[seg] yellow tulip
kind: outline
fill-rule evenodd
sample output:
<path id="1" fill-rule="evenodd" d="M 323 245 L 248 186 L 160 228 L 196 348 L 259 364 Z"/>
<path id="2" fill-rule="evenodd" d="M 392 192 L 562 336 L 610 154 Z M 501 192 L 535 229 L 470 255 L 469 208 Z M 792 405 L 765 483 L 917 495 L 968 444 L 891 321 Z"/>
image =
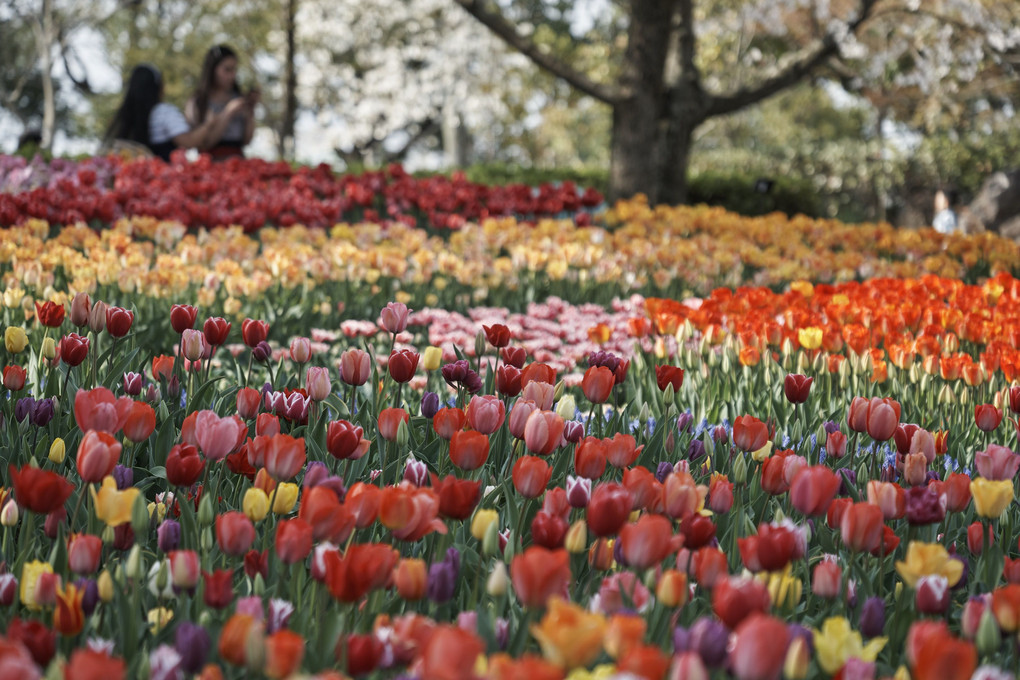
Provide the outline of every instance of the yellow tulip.
<path id="1" fill-rule="evenodd" d="M 113 578 L 108 570 L 104 570 L 97 580 L 97 587 L 100 600 L 105 603 L 113 602 L 114 594 L 114 589 Z"/>
<path id="2" fill-rule="evenodd" d="M 822 330 L 817 327 L 798 328 L 798 340 L 801 346 L 805 349 L 812 350 L 817 349 L 821 346 L 823 334 Z"/>
<path id="3" fill-rule="evenodd" d="M 751 453 L 752 459 L 758 462 L 763 462 L 771 456 L 773 448 L 773 442 L 769 439 L 761 448 Z"/>
<path id="4" fill-rule="evenodd" d="M 800 601 L 803 590 L 803 582 L 792 575 L 792 566 L 788 565 L 783 572 L 766 573 L 759 577 L 766 585 L 773 604 L 778 608 L 782 609 L 786 608 L 793 609 Z"/>
<path id="5" fill-rule="evenodd" d="M 242 502 L 242 509 L 245 515 L 253 522 L 258 522 L 262 520 L 267 516 L 269 509 L 269 498 L 265 492 L 261 489 L 256 487 L 251 487 L 245 493 Z"/>
<path id="6" fill-rule="evenodd" d="M 551 599 L 546 613 L 539 624 L 531 626 L 531 632 L 538 642 L 545 658 L 552 663 L 568 669 L 587 666 L 597 658 L 602 651 L 603 639 L 607 629 L 606 619 L 600 614 L 590 613 L 579 606 L 557 597 Z"/>
<path id="7" fill-rule="evenodd" d="M 821 668 L 829 675 L 834 675 L 851 659 L 855 658 L 868 662 L 874 662 L 878 654 L 884 647 L 887 641 L 885 637 L 874 638 L 864 645 L 861 634 L 857 631 L 852 630 L 849 621 L 843 617 L 831 617 L 824 621 L 821 630 L 815 630 L 813 638 L 816 657 Z"/>
<path id="8" fill-rule="evenodd" d="M 498 521 L 499 516 L 497 511 L 490 509 L 479 509 L 472 520 L 470 529 L 473 537 L 479 541 L 483 540 L 490 524 Z"/>
<path id="9" fill-rule="evenodd" d="M 117 489 L 117 484 L 112 476 L 106 476 L 98 493 L 90 486 L 90 492 L 92 496 L 96 516 L 110 527 L 116 527 L 131 521 L 132 509 L 135 499 L 140 495 L 140 490 L 133 487 L 121 491 Z"/>
<path id="10" fill-rule="evenodd" d="M 54 573 L 52 566 L 49 563 L 37 560 L 33 560 L 23 565 L 20 583 L 20 597 L 22 604 L 31 610 L 38 610 L 42 608 L 37 599 L 37 590 L 39 579 L 43 574 L 50 574 Z"/>
<path id="11" fill-rule="evenodd" d="M 272 510 L 276 514 L 285 514 L 290 512 L 294 507 L 297 501 L 299 488 L 295 483 L 280 483 L 276 487 Z"/>
<path id="12" fill-rule="evenodd" d="M 1014 492 L 1014 487 L 1011 479 L 996 481 L 989 480 L 982 478 L 978 478 L 971 481 L 970 488 L 972 495 L 975 509 L 979 516 L 987 518 L 998 518 L 1013 500 Z"/>
<path id="13" fill-rule="evenodd" d="M 174 614 L 172 610 L 161 607 L 148 610 L 147 616 L 150 632 L 154 635 L 158 634 L 161 630 L 167 626 L 173 618 Z"/>
<path id="14" fill-rule="evenodd" d="M 5 347 L 8 352 L 12 354 L 17 354 L 25 350 L 28 344 L 28 338 L 24 329 L 16 326 L 10 326 L 5 329 L 4 335 Z"/>
<path id="15" fill-rule="evenodd" d="M 431 371 L 439 368 L 442 360 L 443 353 L 441 347 L 430 346 L 425 349 L 423 356 L 423 366 L 426 371 Z"/>
<path id="16" fill-rule="evenodd" d="M 567 551 L 572 554 L 584 553 L 587 549 L 587 523 L 583 520 L 577 520 L 569 528 L 565 538 L 564 546 Z"/>
<path id="17" fill-rule="evenodd" d="M 55 464 L 59 465 L 64 462 L 66 455 L 66 446 L 64 440 L 58 437 L 53 440 L 48 452 L 48 460 Z"/>
<path id="18" fill-rule="evenodd" d="M 935 575 L 945 577 L 948 581 L 950 586 L 955 586 L 963 575 L 963 564 L 960 560 L 951 559 L 947 550 L 941 544 L 913 541 L 909 544 L 905 561 L 896 561 L 896 569 L 907 586 L 913 588 L 919 579 L 925 576 Z"/>

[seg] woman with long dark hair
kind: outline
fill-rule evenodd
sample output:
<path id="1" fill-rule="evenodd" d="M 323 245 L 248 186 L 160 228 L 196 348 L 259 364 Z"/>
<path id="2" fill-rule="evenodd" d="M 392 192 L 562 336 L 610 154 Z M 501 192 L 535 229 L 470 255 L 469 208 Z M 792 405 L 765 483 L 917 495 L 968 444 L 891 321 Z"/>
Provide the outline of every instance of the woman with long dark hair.
<path id="1" fill-rule="evenodd" d="M 221 135 L 232 117 L 244 106 L 243 99 L 226 107 L 222 115 L 212 117 L 202 125 L 191 128 L 181 111 L 173 105 L 163 101 L 163 82 L 161 74 L 157 68 L 148 64 L 141 64 L 132 70 L 123 102 L 117 111 L 105 137 L 104 145 L 114 148 L 120 143 L 146 148 L 153 154 L 168 162 L 172 151 L 179 148 L 203 148 L 214 135 Z"/>
<path id="2" fill-rule="evenodd" d="M 259 100 L 259 91 L 254 89 L 246 94 L 242 92 L 237 80 L 238 62 L 237 53 L 227 45 L 218 45 L 209 49 L 205 56 L 197 89 L 185 108 L 189 123 L 196 126 L 221 113 L 233 102 L 239 99 L 244 102 L 244 106 L 232 116 L 221 134 L 209 137 L 205 150 L 214 158 L 225 158 L 233 156 L 243 156 L 243 148 L 251 141 L 254 131 L 254 108 Z"/>

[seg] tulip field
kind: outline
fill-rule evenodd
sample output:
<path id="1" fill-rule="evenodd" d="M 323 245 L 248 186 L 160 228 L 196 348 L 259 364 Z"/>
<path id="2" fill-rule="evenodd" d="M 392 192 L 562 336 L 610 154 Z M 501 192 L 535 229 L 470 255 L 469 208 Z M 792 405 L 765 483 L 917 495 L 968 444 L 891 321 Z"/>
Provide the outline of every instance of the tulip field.
<path id="1" fill-rule="evenodd" d="M 1020 508 L 1014 503 L 1020 406 L 1020 246 L 989 233 L 969 236 L 777 215 L 746 218 L 716 208 L 652 206 L 640 197 L 608 205 L 597 191 L 571 185 L 489 187 L 455 176 L 414 178 L 398 167 L 357 176 L 259 161 L 36 160 L 0 157 L 0 272 L 3 386 L 0 408 L 0 680 L 293 678 L 738 680 L 1007 679 L 1020 671 Z"/>

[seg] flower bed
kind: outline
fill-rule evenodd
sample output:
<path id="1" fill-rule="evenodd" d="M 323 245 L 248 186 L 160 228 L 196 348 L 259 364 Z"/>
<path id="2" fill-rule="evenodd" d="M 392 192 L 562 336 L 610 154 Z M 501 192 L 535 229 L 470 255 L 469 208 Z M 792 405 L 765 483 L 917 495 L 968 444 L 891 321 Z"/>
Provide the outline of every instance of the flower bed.
<path id="1" fill-rule="evenodd" d="M 29 221 L 0 233 L 4 345 L 0 488 L 0 677 L 318 678 L 726 678 L 1001 678 L 1020 662 L 1015 636 L 1020 620 L 1020 553 L 1015 502 L 1020 284 L 992 237 L 929 240 L 897 232 L 775 217 L 747 221 L 714 209 L 650 209 L 639 200 L 615 205 L 602 228 L 573 229 L 571 221 L 468 223 L 447 242 L 407 225 L 367 223 L 323 229 L 188 232 L 179 224 L 136 216 L 101 231 Z M 754 269 L 758 286 L 711 287 L 729 274 L 723 263 Z M 661 252 L 691 252 L 687 270 Z M 541 296 L 551 282 L 562 282 L 562 297 Z"/>

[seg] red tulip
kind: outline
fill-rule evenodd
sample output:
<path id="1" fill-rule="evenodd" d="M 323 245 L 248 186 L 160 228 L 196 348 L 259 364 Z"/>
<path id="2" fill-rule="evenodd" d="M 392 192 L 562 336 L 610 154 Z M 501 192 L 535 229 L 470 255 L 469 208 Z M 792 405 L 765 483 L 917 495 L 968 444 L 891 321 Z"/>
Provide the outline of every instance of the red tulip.
<path id="1" fill-rule="evenodd" d="M 598 486 L 594 489 L 586 510 L 586 518 L 589 527 L 596 536 L 601 537 L 614 535 L 624 526 L 631 511 L 632 501 L 629 491 L 622 485 L 615 483 L 606 483 Z"/>
<path id="2" fill-rule="evenodd" d="M 84 482 L 91 483 L 99 483 L 107 476 L 111 474 L 118 461 L 121 452 L 122 446 L 113 436 L 106 432 L 90 431 L 86 433 L 79 446 L 76 458 L 76 464 L 79 475 Z"/>
<path id="3" fill-rule="evenodd" d="M 552 550 L 563 547 L 569 527 L 567 520 L 563 517 L 542 510 L 535 515 L 530 526 L 532 544 Z"/>
<path id="4" fill-rule="evenodd" d="M 634 464 L 641 453 L 644 447 L 636 445 L 636 441 L 634 437 L 628 434 L 616 433 L 612 440 L 606 440 L 606 456 L 609 463 L 619 469 L 627 467 Z"/>
<path id="5" fill-rule="evenodd" d="M 255 538 L 255 531 L 254 526 L 250 519 L 241 512 L 235 511 L 230 511 L 217 516 L 215 523 L 215 531 L 217 543 L 222 551 L 228 555 L 239 557 L 244 555 L 250 548 Z"/>
<path id="6" fill-rule="evenodd" d="M 445 531 L 446 527 L 438 517 L 440 501 L 436 492 L 432 489 L 415 487 L 408 482 L 402 482 L 398 485 L 384 487 L 379 492 L 379 521 L 399 540 L 416 541 L 434 531 Z"/>
<path id="7" fill-rule="evenodd" d="M 388 408 L 381 411 L 378 418 L 378 431 L 380 436 L 387 441 L 396 441 L 399 428 L 401 422 L 408 423 L 410 415 L 402 408 Z"/>
<path id="8" fill-rule="evenodd" d="M 42 325 L 51 328 L 56 328 L 61 325 L 65 317 L 66 311 L 63 305 L 60 305 L 52 301 L 47 301 L 41 305 L 37 301 L 35 304 L 36 314 L 37 318 Z"/>
<path id="9" fill-rule="evenodd" d="M 71 333 L 62 337 L 58 354 L 61 360 L 70 367 L 74 367 L 80 365 L 87 357 L 89 350 L 89 340 L 75 333 Z"/>
<path id="10" fill-rule="evenodd" d="M 717 548 L 703 547 L 693 553 L 690 557 L 691 568 L 698 583 L 706 589 L 712 589 L 719 583 L 722 578 L 728 574 L 728 563 L 726 555 L 723 551 Z M 682 567 L 678 556 L 678 568 Z"/>
<path id="11" fill-rule="evenodd" d="M 527 386 L 529 382 L 541 382 L 550 385 L 555 385 L 556 381 L 556 371 L 551 367 L 544 363 L 536 362 L 524 367 L 521 376 L 522 388 Z"/>
<path id="12" fill-rule="evenodd" d="M 795 509 L 807 516 L 824 515 L 840 487 L 840 479 L 831 469 L 823 465 L 816 466 L 803 468 L 794 476 L 790 491 L 791 503 Z"/>
<path id="13" fill-rule="evenodd" d="M 883 536 L 883 512 L 878 506 L 867 503 L 854 503 L 845 510 L 840 526 L 842 539 L 845 545 L 855 552 L 871 552 L 882 546 Z"/>
<path id="14" fill-rule="evenodd" d="M 555 595 L 566 596 L 571 577 L 568 554 L 564 549 L 550 550 L 541 547 L 532 546 L 515 556 L 511 563 L 511 582 L 518 599 L 525 608 L 544 608 L 549 598 Z"/>
<path id="15" fill-rule="evenodd" d="M 760 613 L 754 613 L 742 622 L 735 632 L 733 647 L 729 657 L 731 670 L 738 680 L 773 680 L 778 677 L 783 667 L 790 635 L 787 625 L 782 621 Z"/>
<path id="16" fill-rule="evenodd" d="M 355 518 L 350 509 L 343 504 L 332 489 L 324 486 L 317 486 L 305 490 L 300 503 L 298 517 L 308 523 L 312 532 L 312 538 L 316 541 L 329 541 L 335 544 L 342 544 L 348 539 L 355 526 Z"/>
<path id="17" fill-rule="evenodd" d="M 838 597 L 841 591 L 842 575 L 842 569 L 834 559 L 824 559 L 817 563 L 814 569 L 812 579 L 812 591 L 814 595 L 828 599 L 834 599 Z"/>
<path id="18" fill-rule="evenodd" d="M 266 341 L 268 337 L 269 325 L 266 321 L 247 318 L 242 323 L 242 338 L 245 345 L 253 349 L 261 342 Z M 210 344 L 216 344 L 211 341 Z"/>
<path id="19" fill-rule="evenodd" d="M 79 389 L 75 396 L 74 403 L 74 414 L 76 422 L 82 431 L 94 430 L 114 434 L 121 430 L 131 411 L 135 402 L 128 397 L 115 398 L 112 392 L 103 386 L 88 391 Z"/>
<path id="20" fill-rule="evenodd" d="M 659 515 L 642 515 L 637 522 L 624 526 L 620 532 L 621 549 L 626 565 L 639 570 L 647 569 L 659 564 L 669 555 L 679 549 L 684 542 L 683 535 L 674 535 L 672 524 L 668 519 Z"/>
<path id="21" fill-rule="evenodd" d="M 68 540 L 67 551 L 68 565 L 71 571 L 76 574 L 83 575 L 94 573 L 98 568 L 102 550 L 102 541 L 99 537 L 86 534 L 75 534 Z"/>
<path id="22" fill-rule="evenodd" d="M 277 525 L 275 540 L 275 549 L 281 561 L 286 564 L 292 564 L 303 561 L 311 551 L 313 536 L 312 525 L 300 518 L 295 519 L 283 520 Z"/>
<path id="23" fill-rule="evenodd" d="M 117 338 L 124 337 L 130 330 L 133 323 L 134 315 L 132 311 L 123 308 L 110 306 L 107 310 L 106 317 L 106 329 L 112 337 Z"/>
<path id="24" fill-rule="evenodd" d="M 586 437 L 575 447 L 574 466 L 576 474 L 581 477 L 594 480 L 602 476 L 605 470 L 607 462 L 607 446 L 605 441 L 594 437 Z"/>
<path id="25" fill-rule="evenodd" d="M 494 347 L 500 349 L 507 347 L 511 339 L 511 334 L 510 330 L 506 325 L 500 324 L 494 324 L 491 326 L 482 326 L 489 343 Z"/>
<path id="26" fill-rule="evenodd" d="M 349 675 L 357 677 L 369 674 L 377 668 L 381 662 L 386 649 L 375 633 L 369 634 L 352 634 L 345 636 L 341 636 L 337 644 L 336 655 L 338 662 L 346 657 L 346 670 Z"/>
<path id="27" fill-rule="evenodd" d="M 373 543 L 351 545 L 342 556 L 337 552 L 330 552 L 325 555 L 327 575 L 326 584 L 333 597 L 339 601 L 349 603 L 356 602 L 371 591 L 387 585 L 400 554 L 389 545 Z"/>
<path id="28" fill-rule="evenodd" d="M 481 481 L 459 480 L 452 476 L 447 476 L 441 480 L 433 474 L 432 479 L 432 485 L 439 500 L 439 514 L 444 517 L 456 520 L 463 520 L 468 518 L 473 512 L 481 496 Z"/>
<path id="29" fill-rule="evenodd" d="M 1003 415 L 1003 411 L 990 404 L 975 405 L 974 415 L 976 424 L 979 429 L 985 432 L 990 432 L 996 429 L 1002 421 Z"/>
<path id="30" fill-rule="evenodd" d="M 258 415 L 262 400 L 262 396 L 259 391 L 249 387 L 243 387 L 238 392 L 236 399 L 236 405 L 238 414 L 243 420 L 248 421 L 253 419 Z"/>
<path id="31" fill-rule="evenodd" d="M 195 446 L 188 444 L 178 444 L 171 448 L 167 456 L 165 465 L 167 481 L 174 486 L 189 487 L 196 483 L 201 476 L 205 466 L 205 462 L 199 454 L 198 450 Z"/>
<path id="32" fill-rule="evenodd" d="M 521 380 L 521 371 L 517 368 L 508 364 L 498 366 L 496 373 L 496 389 L 499 394 L 508 397 L 515 397 L 522 391 Z"/>
<path id="33" fill-rule="evenodd" d="M 421 678 L 427 678 L 431 680 L 465 680 L 474 675 L 473 671 L 467 671 L 485 651 L 485 646 L 476 634 L 459 627 L 448 625 L 437 626 L 434 633 L 430 635 L 421 656 L 422 664 Z"/>
<path id="34" fill-rule="evenodd" d="M 97 651 L 87 648 L 82 648 L 73 652 L 64 671 L 64 680 L 123 680 L 126 673 L 126 666 L 123 660 L 115 658 L 104 652 Z"/>
<path id="35" fill-rule="evenodd" d="M 758 580 L 747 578 L 730 577 L 719 580 L 712 590 L 712 610 L 721 621 L 732 630 L 737 628 L 743 621 L 753 614 L 766 612 L 770 605 L 770 599 L 766 585 Z"/>
<path id="36" fill-rule="evenodd" d="M 355 425 L 345 420 L 330 421 L 327 426 L 327 451 L 334 457 L 340 460 L 350 459 L 355 460 L 360 459 L 368 450 L 370 442 L 363 437 L 363 428 Z"/>
<path id="37" fill-rule="evenodd" d="M 290 677 L 300 668 L 305 650 L 305 639 L 299 634 L 289 630 L 281 629 L 265 637 L 265 666 L 264 671 L 266 676 L 275 680 Z"/>
<path id="38" fill-rule="evenodd" d="M 193 328 L 197 318 L 197 308 L 193 306 L 184 304 L 173 304 L 171 308 L 170 317 L 171 325 L 176 333 L 181 334 L 184 330 Z"/>
<path id="39" fill-rule="evenodd" d="M 603 404 L 609 397 L 615 384 L 615 375 L 609 368 L 602 366 L 591 366 L 585 373 L 582 380 L 582 391 L 587 399 L 594 404 Z"/>
<path id="40" fill-rule="evenodd" d="M 679 392 L 682 386 L 684 377 L 684 369 L 669 365 L 657 365 L 655 368 L 657 387 L 664 392 L 667 386 L 672 385 L 675 392 Z"/>
<path id="41" fill-rule="evenodd" d="M 839 430 L 827 434 L 825 446 L 826 455 L 835 459 L 840 459 L 846 454 L 847 444 L 847 436 Z"/>
<path id="42" fill-rule="evenodd" d="M 62 507 L 76 488 L 60 474 L 26 465 L 19 470 L 10 464 L 9 469 L 16 501 L 19 506 L 40 514 L 47 515 Z"/>
<path id="43" fill-rule="evenodd" d="M 463 430 L 467 421 L 467 416 L 464 411 L 458 408 L 453 407 L 451 408 L 441 408 L 433 417 L 433 427 L 438 436 L 443 439 L 450 440 L 456 432 Z"/>
<path id="44" fill-rule="evenodd" d="M 784 392 L 787 399 L 790 403 L 799 404 L 806 402 L 813 382 L 813 378 L 798 374 L 788 374 L 784 380 Z"/>
<path id="45" fill-rule="evenodd" d="M 523 369 L 526 360 L 528 355 L 526 349 L 522 347 L 508 347 L 500 349 L 500 355 L 505 363 L 518 369 Z"/>
<path id="46" fill-rule="evenodd" d="M 736 447 L 746 452 L 756 451 L 762 448 L 768 440 L 768 428 L 762 421 L 749 415 L 743 415 L 735 419 L 733 427 L 733 440 Z"/>
<path id="47" fill-rule="evenodd" d="M 279 434 L 269 438 L 265 451 L 265 467 L 269 475 L 276 481 L 286 481 L 296 476 L 304 466 L 306 461 L 305 442 L 304 438 L 295 438 L 289 435 Z"/>
<path id="48" fill-rule="evenodd" d="M 123 432 L 125 437 L 132 442 L 139 443 L 145 440 L 151 435 L 155 428 L 156 424 L 155 412 L 149 404 L 142 402 L 134 402 L 123 427 Z"/>
<path id="49" fill-rule="evenodd" d="M 2 383 L 4 388 L 14 392 L 19 391 L 24 388 L 27 377 L 27 372 L 23 367 L 15 365 L 4 367 L 2 375 Z"/>
<path id="50" fill-rule="evenodd" d="M 233 571 L 228 569 L 220 569 L 211 573 L 203 571 L 204 587 L 203 601 L 206 605 L 214 609 L 225 609 L 234 599 L 234 594 L 232 589 Z M 220 522 L 217 518 L 217 528 Z M 243 517 L 243 513 L 236 513 Z"/>
<path id="51" fill-rule="evenodd" d="M 551 478 L 552 469 L 544 459 L 534 456 L 523 456 L 513 465 L 512 476 L 513 483 L 517 492 L 525 498 L 536 498 L 543 493 Z"/>
<path id="52" fill-rule="evenodd" d="M 974 645 L 954 637 L 945 632 L 941 632 L 929 636 L 921 642 L 913 669 L 912 677 L 918 680 L 928 680 L 937 678 L 956 679 L 965 679 L 973 676 L 978 664 L 978 654 Z"/>
<path id="53" fill-rule="evenodd" d="M 402 349 L 391 352 L 387 366 L 390 375 L 396 383 L 407 383 L 412 379 L 415 373 L 420 359 L 420 355 L 412 350 L 408 349 Z"/>

